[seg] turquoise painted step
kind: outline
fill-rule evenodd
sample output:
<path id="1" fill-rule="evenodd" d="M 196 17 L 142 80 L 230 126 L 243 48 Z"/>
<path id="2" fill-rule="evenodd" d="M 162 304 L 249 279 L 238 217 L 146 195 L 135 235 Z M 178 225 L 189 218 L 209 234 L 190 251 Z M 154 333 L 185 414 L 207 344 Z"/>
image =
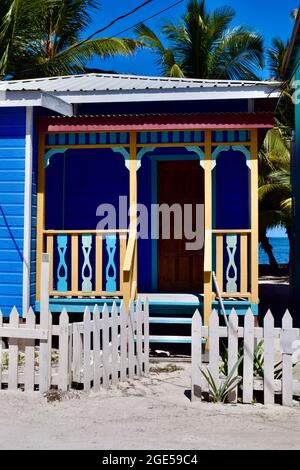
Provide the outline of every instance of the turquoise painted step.
<path id="1" fill-rule="evenodd" d="M 192 318 L 186 318 L 166 317 L 150 317 L 149 319 L 149 323 L 152 324 L 182 324 L 191 325 L 192 323 Z"/>
<path id="2" fill-rule="evenodd" d="M 150 343 L 155 343 L 174 344 L 191 344 L 191 336 L 168 336 L 150 335 L 149 339 Z M 202 337 L 202 344 L 206 344 L 206 339 Z"/>

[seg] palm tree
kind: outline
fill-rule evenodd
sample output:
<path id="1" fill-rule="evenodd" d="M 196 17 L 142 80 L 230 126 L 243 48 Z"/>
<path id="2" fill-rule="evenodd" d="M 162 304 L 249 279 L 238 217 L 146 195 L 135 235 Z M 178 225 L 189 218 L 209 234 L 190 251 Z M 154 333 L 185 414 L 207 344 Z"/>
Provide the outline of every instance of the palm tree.
<path id="1" fill-rule="evenodd" d="M 208 12 L 205 0 L 188 0 L 187 10 L 179 23 L 166 22 L 162 28 L 162 33 L 166 46 L 152 30 L 142 23 L 135 28 L 138 38 L 155 52 L 162 74 L 168 76 L 176 76 L 209 79 L 257 79 L 257 71 L 263 68 L 263 40 L 261 36 L 241 26 L 230 29 L 230 25 L 235 15 L 235 11 L 229 7 L 224 7 Z"/>
<path id="2" fill-rule="evenodd" d="M 92 14 L 98 11 L 99 5 L 98 0 L 1 0 L 0 13 L 0 77 L 5 78 L 29 78 L 58 75 L 66 75 L 85 72 L 89 61 L 96 56 L 104 59 L 117 54 L 128 55 L 132 54 L 140 43 L 132 39 L 112 38 L 92 38 L 83 42 L 83 34 L 92 20 Z"/>
<path id="3" fill-rule="evenodd" d="M 290 241 L 291 237 L 291 217 L 292 195 L 290 176 L 290 151 L 291 143 L 288 130 L 281 126 L 273 129 L 268 132 L 259 156 L 259 237 L 261 245 L 269 258 L 270 265 L 277 268 L 277 262 L 271 245 L 267 236 L 268 229 L 280 226 L 286 229 Z"/>

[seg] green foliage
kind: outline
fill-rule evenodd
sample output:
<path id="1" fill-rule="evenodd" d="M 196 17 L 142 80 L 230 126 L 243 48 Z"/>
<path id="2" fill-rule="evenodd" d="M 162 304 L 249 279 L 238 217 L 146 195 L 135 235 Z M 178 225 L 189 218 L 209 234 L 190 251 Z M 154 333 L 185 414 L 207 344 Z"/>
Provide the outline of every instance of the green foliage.
<path id="1" fill-rule="evenodd" d="M 131 55 L 141 43 L 131 39 L 113 38 L 97 38 L 82 42 L 83 34 L 92 20 L 92 16 L 99 11 L 99 3 L 95 0 L 2 0 L 0 8 L 0 76 L 14 78 L 28 78 L 59 75 L 65 75 L 85 72 L 89 61 L 96 56 L 104 59 L 118 54 Z"/>
<path id="2" fill-rule="evenodd" d="M 229 29 L 235 15 L 235 11 L 229 7 L 216 8 L 213 12 L 208 12 L 205 0 L 189 0 L 186 11 L 180 21 L 175 23 L 169 21 L 163 25 L 161 32 L 166 46 L 151 29 L 143 24 L 138 26 L 135 31 L 139 39 L 156 54 L 158 63 L 163 75 L 170 76 L 211 79 L 257 79 L 257 71 L 263 69 L 263 40 L 261 36 L 242 26 Z"/>
<path id="3" fill-rule="evenodd" d="M 221 381 L 220 385 L 217 384 L 211 373 L 208 368 L 206 370 L 200 369 L 209 386 L 210 391 L 210 395 L 214 403 L 221 402 L 225 402 L 229 394 L 232 392 L 242 379 L 237 375 L 233 375 L 238 371 L 239 367 L 243 360 L 243 356 L 241 356 L 228 375 L 223 382 Z"/>
<path id="4" fill-rule="evenodd" d="M 288 236 L 290 236 L 292 219 L 292 192 L 290 174 L 290 158 L 291 138 L 289 128 L 279 125 L 269 131 L 259 154 L 259 188 L 258 192 L 259 198 L 259 236 L 262 246 L 270 258 L 270 264 L 276 265 L 277 264 L 272 252 L 272 248 L 267 238 L 266 234 L 268 229 L 280 226 L 286 229 Z"/>

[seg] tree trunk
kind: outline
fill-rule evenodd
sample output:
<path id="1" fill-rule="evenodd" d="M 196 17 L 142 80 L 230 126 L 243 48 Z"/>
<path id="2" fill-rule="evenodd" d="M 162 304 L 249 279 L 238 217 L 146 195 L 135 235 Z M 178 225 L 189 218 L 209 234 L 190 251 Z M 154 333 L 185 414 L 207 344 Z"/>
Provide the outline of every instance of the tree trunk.
<path id="1" fill-rule="evenodd" d="M 263 248 L 267 255 L 269 259 L 270 266 L 274 268 L 278 268 L 278 264 L 275 257 L 273 253 L 273 248 L 269 241 L 269 239 L 266 235 L 265 233 L 263 234 L 261 234 L 260 240 L 262 248 Z"/>

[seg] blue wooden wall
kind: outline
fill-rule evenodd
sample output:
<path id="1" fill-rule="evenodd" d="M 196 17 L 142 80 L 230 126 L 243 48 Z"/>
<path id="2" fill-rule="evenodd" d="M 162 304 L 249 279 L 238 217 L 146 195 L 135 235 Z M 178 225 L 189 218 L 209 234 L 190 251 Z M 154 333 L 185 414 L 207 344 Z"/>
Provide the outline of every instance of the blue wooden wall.
<path id="1" fill-rule="evenodd" d="M 13 305 L 22 310 L 22 305 L 23 253 L 24 197 L 25 162 L 25 148 L 26 114 L 25 108 L 0 108 L 0 307 L 4 315 L 8 315 Z"/>
<path id="2" fill-rule="evenodd" d="M 39 113 L 38 109 L 34 108 L 33 131 L 33 151 L 32 174 L 32 214 L 31 221 L 32 225 L 31 230 L 31 251 L 30 274 L 30 304 L 33 308 L 35 306 L 36 294 L 36 234 L 37 212 L 37 186 L 38 164 L 38 142 L 37 121 L 37 117 Z"/>

